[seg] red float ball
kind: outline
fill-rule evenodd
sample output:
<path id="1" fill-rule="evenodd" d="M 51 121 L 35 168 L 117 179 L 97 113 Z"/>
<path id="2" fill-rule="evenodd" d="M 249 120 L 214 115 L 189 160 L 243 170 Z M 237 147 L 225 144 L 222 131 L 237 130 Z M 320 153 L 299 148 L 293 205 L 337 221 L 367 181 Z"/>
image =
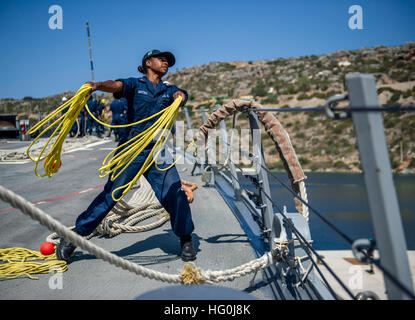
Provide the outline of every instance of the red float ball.
<path id="1" fill-rule="evenodd" d="M 40 250 L 40 252 L 45 256 L 53 254 L 55 251 L 55 246 L 50 242 L 45 242 L 41 245 Z"/>

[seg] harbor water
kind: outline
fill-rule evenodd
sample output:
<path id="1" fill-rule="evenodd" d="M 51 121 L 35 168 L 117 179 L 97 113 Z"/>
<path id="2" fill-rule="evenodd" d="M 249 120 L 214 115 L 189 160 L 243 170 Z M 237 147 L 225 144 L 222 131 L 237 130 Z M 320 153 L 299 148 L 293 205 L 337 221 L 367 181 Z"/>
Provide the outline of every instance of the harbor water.
<path id="1" fill-rule="evenodd" d="M 371 217 L 363 174 L 357 173 L 331 173 L 307 172 L 306 184 L 309 204 L 340 230 L 354 240 L 361 238 L 376 238 L 373 230 Z M 394 179 L 407 245 L 407 250 L 415 250 L 415 174 L 394 174 Z M 318 250 L 350 250 L 350 245 L 338 235 L 310 210 L 310 229 L 314 248 Z M 269 175 L 271 193 L 274 201 L 281 207 L 285 205 L 288 212 L 295 212 L 295 207 L 293 197 L 277 180 Z M 248 178 L 241 177 L 242 186 L 250 190 L 255 191 Z M 272 172 L 288 185 L 288 179 L 285 172 Z"/>

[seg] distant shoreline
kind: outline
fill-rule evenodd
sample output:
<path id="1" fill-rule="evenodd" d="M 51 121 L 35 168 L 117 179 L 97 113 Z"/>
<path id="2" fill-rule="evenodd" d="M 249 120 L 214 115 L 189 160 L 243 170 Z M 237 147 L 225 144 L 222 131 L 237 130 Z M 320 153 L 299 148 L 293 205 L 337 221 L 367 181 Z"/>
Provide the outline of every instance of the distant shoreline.
<path id="1" fill-rule="evenodd" d="M 305 174 L 311 173 L 315 173 L 334 174 L 352 174 L 361 175 L 363 174 L 363 170 L 362 172 L 348 171 L 304 171 Z M 400 172 L 398 173 L 392 172 L 393 175 L 413 175 L 415 178 L 415 172 Z M 285 173 L 287 171 L 277 170 L 271 170 L 271 172 L 281 173 Z"/>
<path id="2" fill-rule="evenodd" d="M 304 173 L 307 174 L 312 173 L 312 174 L 316 173 L 333 174 L 351 174 L 362 175 L 363 173 L 363 171 L 358 172 L 354 171 L 310 171 L 304 170 Z M 392 172 L 393 175 L 407 175 L 405 176 L 413 175 L 415 178 L 415 169 L 414 172 Z M 271 172 L 276 173 L 286 173 L 286 171 L 285 170 L 281 170 L 269 169 Z M 253 170 L 249 168 L 242 168 L 244 167 L 241 168 L 247 171 L 248 172 Z M 237 169 L 235 170 L 241 172 L 239 171 L 241 170 Z"/>

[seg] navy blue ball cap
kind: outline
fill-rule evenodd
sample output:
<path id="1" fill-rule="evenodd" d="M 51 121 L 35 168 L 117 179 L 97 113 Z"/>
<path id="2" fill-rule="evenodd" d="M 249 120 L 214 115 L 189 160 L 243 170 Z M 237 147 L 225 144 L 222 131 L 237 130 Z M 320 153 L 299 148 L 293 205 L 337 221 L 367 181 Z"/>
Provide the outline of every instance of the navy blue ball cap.
<path id="1" fill-rule="evenodd" d="M 165 56 L 167 60 L 169 68 L 175 64 L 175 59 L 174 55 L 170 52 L 166 51 L 163 52 L 159 50 L 155 49 L 154 50 L 148 51 L 144 56 L 142 60 L 142 65 L 144 65 L 146 60 L 152 57 L 161 56 Z"/>

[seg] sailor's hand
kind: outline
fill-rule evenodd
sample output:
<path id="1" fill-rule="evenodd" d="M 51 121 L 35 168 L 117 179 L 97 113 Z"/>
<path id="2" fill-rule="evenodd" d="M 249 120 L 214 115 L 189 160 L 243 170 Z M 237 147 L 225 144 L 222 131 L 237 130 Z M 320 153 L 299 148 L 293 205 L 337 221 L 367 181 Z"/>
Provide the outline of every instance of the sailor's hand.
<path id="1" fill-rule="evenodd" d="M 88 82 L 85 83 L 91 85 L 91 87 L 92 87 L 90 92 L 88 93 L 91 94 L 95 91 L 98 90 L 98 83 L 96 83 L 88 81 Z"/>
<path id="2" fill-rule="evenodd" d="M 173 94 L 173 98 L 174 100 L 178 98 L 178 96 L 181 96 L 182 97 L 182 101 L 180 106 L 184 106 L 183 105 L 185 101 L 186 96 L 185 95 L 182 91 L 179 90 L 177 91 Z"/>

